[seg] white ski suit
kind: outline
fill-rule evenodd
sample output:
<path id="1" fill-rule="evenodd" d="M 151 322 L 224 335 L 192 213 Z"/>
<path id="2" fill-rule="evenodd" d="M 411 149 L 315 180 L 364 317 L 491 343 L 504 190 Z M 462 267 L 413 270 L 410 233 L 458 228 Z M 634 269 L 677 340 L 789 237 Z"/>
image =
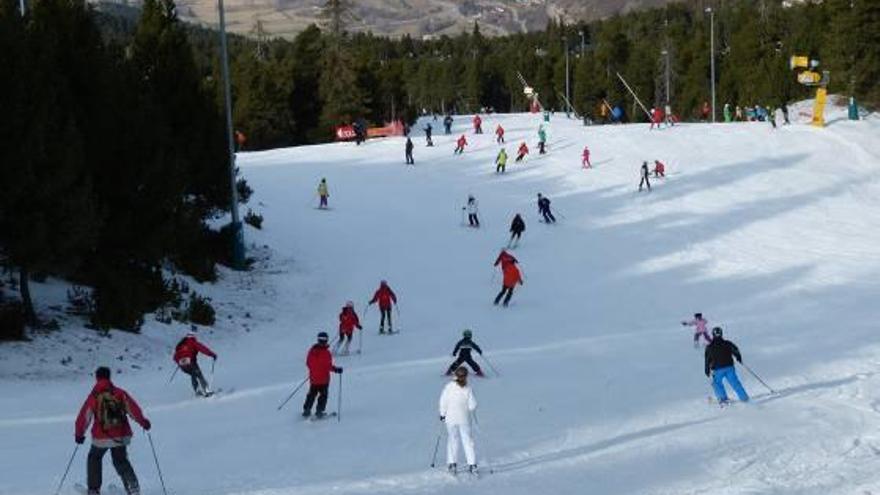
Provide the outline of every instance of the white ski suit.
<path id="1" fill-rule="evenodd" d="M 476 458 L 473 439 L 471 433 L 471 413 L 476 410 L 477 403 L 470 386 L 462 386 L 454 381 L 447 384 L 443 390 L 439 402 L 439 412 L 441 417 L 445 417 L 445 421 L 447 429 L 447 464 L 457 463 L 459 448 L 459 441 L 464 448 L 465 456 L 468 465 L 476 465 Z"/>
<path id="2" fill-rule="evenodd" d="M 473 201 L 469 201 L 467 204 L 467 213 L 473 215 L 479 214 L 478 213 L 478 202 L 475 198 Z"/>

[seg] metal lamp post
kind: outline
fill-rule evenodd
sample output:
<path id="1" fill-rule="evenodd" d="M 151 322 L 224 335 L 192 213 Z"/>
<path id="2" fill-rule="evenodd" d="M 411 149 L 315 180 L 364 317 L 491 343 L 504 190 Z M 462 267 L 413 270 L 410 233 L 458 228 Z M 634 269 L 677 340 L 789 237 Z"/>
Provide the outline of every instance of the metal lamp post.
<path id="1" fill-rule="evenodd" d="M 565 49 L 565 86 L 566 108 L 566 117 L 570 119 L 570 107 L 568 102 L 570 102 L 570 88 L 569 65 L 569 48 L 567 35 L 563 38 Z"/>
<path id="2" fill-rule="evenodd" d="M 709 6 L 705 11 L 710 14 L 710 53 L 711 75 L 711 107 L 712 117 L 711 119 L 712 123 L 716 123 L 716 106 L 715 77 L 715 60 L 714 37 L 714 10 Z"/>
<path id="3" fill-rule="evenodd" d="M 226 123 L 229 158 L 229 168 L 231 191 L 231 208 L 233 239 L 233 268 L 239 270 L 244 269 L 245 249 L 242 224 L 239 216 L 238 193 L 236 185 L 236 158 L 232 118 L 231 86 L 229 74 L 227 43 L 225 24 L 225 17 L 223 0 L 218 0 L 221 45 L 222 73 L 224 81 Z"/>

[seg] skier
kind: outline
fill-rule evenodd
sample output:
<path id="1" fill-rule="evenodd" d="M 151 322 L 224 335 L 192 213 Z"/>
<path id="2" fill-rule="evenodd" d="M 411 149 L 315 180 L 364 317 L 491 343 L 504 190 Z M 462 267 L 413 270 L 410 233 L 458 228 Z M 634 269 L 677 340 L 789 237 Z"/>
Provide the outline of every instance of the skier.
<path id="1" fill-rule="evenodd" d="M 671 106 L 667 104 L 664 108 L 665 117 L 665 121 L 666 125 L 670 127 L 675 125 L 675 117 L 672 112 Z"/>
<path id="2" fill-rule="evenodd" d="M 709 101 L 704 101 L 704 103 L 702 107 L 701 114 L 702 120 L 707 123 L 710 119 L 711 108 L 708 102 Z"/>
<path id="3" fill-rule="evenodd" d="M 651 122 L 649 130 L 653 129 L 655 125 L 659 131 L 660 125 L 663 120 L 662 110 L 658 108 L 652 108 L 650 112 Z"/>
<path id="4" fill-rule="evenodd" d="M 707 345 L 712 341 L 707 330 L 708 320 L 704 319 L 702 313 L 695 313 L 693 320 L 680 322 L 684 326 L 694 326 L 694 347 L 699 348 L 699 340 L 702 335 Z"/>
<path id="5" fill-rule="evenodd" d="M 479 115 L 475 115 L 472 121 L 475 135 L 476 134 L 482 134 L 483 132 L 481 127 L 482 121 L 481 117 Z"/>
<path id="6" fill-rule="evenodd" d="M 98 367 L 95 373 L 96 383 L 81 408 L 75 422 L 75 443 L 80 444 L 84 443 L 86 430 L 91 422 L 92 444 L 88 454 L 87 467 L 87 481 L 88 495 L 99 495 L 102 483 L 102 463 L 104 455 L 110 450 L 113 464 L 122 481 L 128 495 L 138 495 L 140 491 L 137 477 L 128 459 L 127 449 L 133 433 L 128 420 L 129 416 L 147 431 L 151 430 L 151 423 L 143 414 L 137 402 L 123 389 L 115 386 L 110 380 L 111 372 L 108 367 Z"/>
<path id="7" fill-rule="evenodd" d="M 349 355 L 349 347 L 353 338 L 354 329 L 363 330 L 358 317 L 354 309 L 354 303 L 348 300 L 342 309 L 339 315 L 339 337 L 334 348 L 333 354 L 337 354 L 340 347 L 344 344 L 342 351 L 342 355 Z"/>
<path id="8" fill-rule="evenodd" d="M 414 160 L 412 155 L 414 146 L 410 137 L 407 137 L 406 145 L 405 146 L 406 164 L 410 165 L 414 165 Z"/>
<path id="9" fill-rule="evenodd" d="M 742 402 L 749 402 L 749 397 L 737 376 L 734 363 L 734 358 L 741 363 L 742 357 L 737 346 L 733 343 L 723 338 L 723 331 L 719 326 L 712 329 L 713 339 L 705 350 L 704 372 L 708 378 L 711 374 L 713 390 L 720 405 L 726 405 L 729 401 L 723 382 L 725 378 Z"/>
<path id="10" fill-rule="evenodd" d="M 783 102 L 781 106 L 781 110 L 783 115 L 784 122 L 782 123 L 785 125 L 790 125 L 789 114 L 788 105 L 787 107 L 787 102 Z"/>
<path id="11" fill-rule="evenodd" d="M 468 200 L 466 206 L 462 209 L 467 211 L 468 217 L 469 226 L 475 228 L 479 228 L 480 224 L 478 216 L 478 202 L 473 195 L 469 195 Z"/>
<path id="12" fill-rule="evenodd" d="M 446 136 L 451 134 L 451 128 L 453 123 L 453 119 L 451 115 L 452 114 L 447 114 L 444 119 L 443 122 L 444 127 Z"/>
<path id="13" fill-rule="evenodd" d="M 496 136 L 496 143 L 501 144 L 505 143 L 504 136 L 504 128 L 499 124 L 496 128 L 495 132 Z"/>
<path id="14" fill-rule="evenodd" d="M 501 265 L 502 270 L 509 264 L 515 264 L 519 261 L 512 255 L 508 253 L 505 249 L 501 249 L 501 251 L 499 255 L 496 259 L 493 266 L 497 266 Z"/>
<path id="15" fill-rule="evenodd" d="M 655 160 L 655 164 L 654 173 L 655 178 L 664 177 L 665 179 L 665 166 L 661 161 L 657 160 Z"/>
<path id="16" fill-rule="evenodd" d="M 308 418 L 311 414 L 312 407 L 317 397 L 316 418 L 320 419 L 326 416 L 325 411 L 328 395 L 331 371 L 340 375 L 344 369 L 334 365 L 328 342 L 329 338 L 327 333 L 322 331 L 318 333 L 316 342 L 307 353 L 306 364 L 309 371 L 310 387 L 303 406 L 302 416 Z"/>
<path id="17" fill-rule="evenodd" d="M 439 400 L 439 410 L 440 420 L 446 424 L 447 432 L 447 461 L 449 473 L 456 474 L 459 448 L 459 441 L 463 447 L 470 474 L 476 474 L 477 469 L 474 443 L 471 433 L 471 417 L 477 406 L 476 398 L 467 383 L 468 369 L 462 366 L 455 370 L 455 380 L 445 385 Z"/>
<path id="18" fill-rule="evenodd" d="M 472 359 L 471 351 L 473 350 L 482 355 L 482 351 L 480 347 L 472 341 L 472 331 L 466 328 L 463 332 L 463 338 L 457 342 L 452 353 L 453 358 L 457 356 L 455 361 L 449 366 L 446 372 L 447 376 L 452 375 L 454 371 L 465 363 L 469 365 L 478 376 L 484 376 L 479 365 Z"/>
<path id="19" fill-rule="evenodd" d="M 723 113 L 724 119 L 726 123 L 730 123 L 732 121 L 732 117 L 730 103 L 725 103 L 724 107 L 723 108 Z"/>
<path id="20" fill-rule="evenodd" d="M 386 280 L 382 280 L 379 287 L 375 292 L 368 304 L 371 305 L 378 302 L 380 313 L 380 334 L 385 334 L 384 328 L 386 319 L 388 323 L 389 334 L 394 334 L 391 313 L 392 306 L 397 304 L 397 296 L 389 286 Z"/>
<path id="21" fill-rule="evenodd" d="M 517 213 L 513 219 L 510 227 L 511 237 L 508 243 L 508 248 L 513 244 L 514 246 L 518 244 L 522 234 L 525 230 L 525 224 L 520 214 Z"/>
<path id="22" fill-rule="evenodd" d="M 496 173 L 504 173 L 506 168 L 507 158 L 506 150 L 503 147 L 499 152 L 496 158 Z"/>
<path id="23" fill-rule="evenodd" d="M 551 201 L 546 197 L 542 196 L 542 194 L 538 192 L 538 204 L 539 212 L 543 217 L 544 223 L 555 223 L 556 221 L 555 217 L 552 212 L 550 206 Z"/>
<path id="24" fill-rule="evenodd" d="M 768 119 L 771 124 L 772 128 L 775 129 L 777 128 L 776 119 L 776 109 L 772 107 L 768 107 L 767 111 L 768 113 Z"/>
<path id="25" fill-rule="evenodd" d="M 197 355 L 200 353 L 210 357 L 216 361 L 217 355 L 213 351 L 203 344 L 198 341 L 194 333 L 190 332 L 182 339 L 176 345 L 173 357 L 174 362 L 179 366 L 180 370 L 190 376 L 192 387 L 196 395 L 208 397 L 213 395 L 203 374 L 197 362 Z"/>
<path id="26" fill-rule="evenodd" d="M 494 304 L 497 305 L 504 296 L 503 306 L 507 307 L 512 296 L 516 284 L 523 285 L 523 281 L 519 270 L 516 263 L 502 263 L 503 279 L 502 288 L 494 300 Z"/>
<path id="27" fill-rule="evenodd" d="M 425 133 L 426 141 L 426 146 L 431 147 L 433 147 L 432 134 L 433 129 L 431 124 L 429 121 L 423 129 Z"/>
<path id="28" fill-rule="evenodd" d="M 734 116 L 736 121 L 743 121 L 743 111 L 740 105 L 736 105 L 735 110 Z"/>
<path id="29" fill-rule="evenodd" d="M 592 166 L 590 162 L 590 152 L 589 148 L 585 145 L 582 155 L 582 168 L 592 168 Z"/>
<path id="30" fill-rule="evenodd" d="M 515 160 L 517 162 L 518 162 L 522 161 L 525 156 L 529 153 L 529 150 L 527 145 L 526 142 L 522 142 L 520 146 L 519 147 L 517 156 Z"/>
<path id="31" fill-rule="evenodd" d="M 546 131 L 543 125 L 541 125 L 538 132 L 539 142 L 539 154 L 546 154 L 545 148 L 546 142 Z"/>
<path id="32" fill-rule="evenodd" d="M 328 208 L 328 204 L 329 192 L 328 187 L 326 182 L 326 178 L 322 178 L 320 182 L 317 190 L 320 200 L 319 208 L 324 209 Z"/>
<path id="33" fill-rule="evenodd" d="M 651 187 L 649 179 L 649 173 L 647 161 L 644 161 L 641 167 L 641 178 L 638 191 L 641 192 L 644 185 L 646 185 L 649 192 L 651 191 Z"/>
<path id="34" fill-rule="evenodd" d="M 466 145 L 468 144 L 464 134 L 463 133 L 457 141 L 457 146 L 454 152 L 454 154 L 462 154 Z"/>

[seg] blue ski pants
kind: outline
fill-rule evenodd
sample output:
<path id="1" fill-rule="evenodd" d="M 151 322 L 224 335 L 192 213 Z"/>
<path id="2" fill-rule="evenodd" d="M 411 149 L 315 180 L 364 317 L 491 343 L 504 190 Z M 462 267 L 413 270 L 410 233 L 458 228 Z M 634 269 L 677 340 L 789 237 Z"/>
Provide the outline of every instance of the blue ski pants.
<path id="1" fill-rule="evenodd" d="M 714 370 L 712 377 L 712 386 L 717 399 L 720 401 L 727 401 L 728 399 L 726 391 L 723 382 L 726 379 L 728 383 L 733 389 L 741 401 L 745 402 L 749 400 L 749 397 L 739 380 L 734 365 Z"/>

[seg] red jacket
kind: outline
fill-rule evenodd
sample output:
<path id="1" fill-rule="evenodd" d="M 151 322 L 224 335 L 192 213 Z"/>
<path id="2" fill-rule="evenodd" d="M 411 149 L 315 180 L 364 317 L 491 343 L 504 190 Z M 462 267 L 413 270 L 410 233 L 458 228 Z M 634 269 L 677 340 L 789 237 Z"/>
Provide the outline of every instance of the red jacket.
<path id="1" fill-rule="evenodd" d="M 395 294 L 387 284 L 382 284 L 379 289 L 375 292 L 373 297 L 369 303 L 372 304 L 378 302 L 380 309 L 387 310 L 391 309 L 392 303 L 397 304 L 397 299 Z"/>
<path id="2" fill-rule="evenodd" d="M 497 127 L 495 133 L 499 136 L 503 136 L 505 131 L 504 132 L 504 128 L 500 125 L 498 126 Z"/>
<path id="3" fill-rule="evenodd" d="M 344 307 L 339 315 L 339 333 L 352 334 L 354 329 L 355 328 L 361 329 L 362 328 L 359 322 L 359 318 L 353 309 L 346 307 Z"/>
<path id="4" fill-rule="evenodd" d="M 146 428 L 147 421 L 137 403 L 122 389 L 113 385 L 110 380 L 102 379 L 97 382 L 83 404 L 75 421 L 75 437 L 84 437 L 86 430 L 91 422 L 91 434 L 93 439 L 100 440 L 122 439 L 132 436 L 132 430 L 128 421 L 127 416 L 132 417 L 137 423 Z M 108 390 L 113 396 L 124 404 L 126 417 L 120 424 L 105 430 L 98 418 L 98 395 Z"/>
<path id="5" fill-rule="evenodd" d="M 664 174 L 665 172 L 665 165 L 661 162 L 659 160 L 655 160 L 655 171 L 659 173 L 660 174 Z"/>
<path id="6" fill-rule="evenodd" d="M 206 346 L 201 343 L 194 337 L 186 337 L 177 347 L 173 356 L 173 360 L 180 366 L 188 366 L 195 363 L 198 353 L 201 353 L 213 358 L 218 356 Z"/>
<path id="7" fill-rule="evenodd" d="M 457 143 L 458 147 L 462 148 L 467 145 L 467 141 L 464 135 L 462 135 L 457 141 Z"/>
<path id="8" fill-rule="evenodd" d="M 519 148 L 518 153 L 518 154 L 523 155 L 528 154 L 529 152 L 529 150 L 526 144 L 527 143 L 522 143 Z"/>
<path id="9" fill-rule="evenodd" d="M 503 250 L 495 260 L 494 266 L 498 266 L 500 264 L 503 270 L 508 264 L 514 264 L 519 261 L 513 256 L 506 251 Z"/>
<path id="10" fill-rule="evenodd" d="M 482 121 L 479 115 L 475 115 L 473 119 L 473 124 L 474 128 L 477 128 L 481 126 Z"/>
<path id="11" fill-rule="evenodd" d="M 585 147 L 582 154 L 583 158 L 588 159 L 590 155 L 590 153 L 589 149 Z"/>
<path id="12" fill-rule="evenodd" d="M 328 346 L 319 344 L 315 344 L 310 349 L 307 355 L 306 364 L 309 370 L 310 385 L 328 385 L 330 381 L 330 373 L 335 369 L 330 351 Z"/>
<path id="13" fill-rule="evenodd" d="M 509 263 L 503 266 L 503 286 L 507 288 L 513 288 L 517 283 L 522 284 L 522 280 L 520 272 L 515 263 Z"/>

